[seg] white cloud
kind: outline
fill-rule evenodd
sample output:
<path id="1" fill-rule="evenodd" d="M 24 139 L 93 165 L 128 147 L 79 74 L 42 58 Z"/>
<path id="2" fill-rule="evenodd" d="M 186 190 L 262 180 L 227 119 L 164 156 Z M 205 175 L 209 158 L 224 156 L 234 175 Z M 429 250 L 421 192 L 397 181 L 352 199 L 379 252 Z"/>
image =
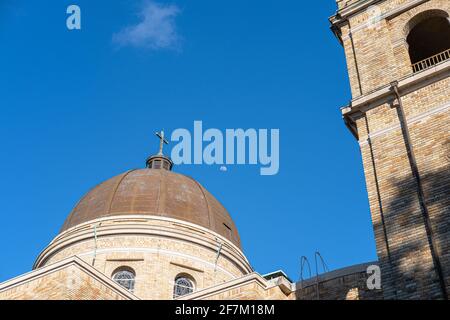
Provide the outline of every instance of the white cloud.
<path id="1" fill-rule="evenodd" d="M 140 22 L 138 24 L 129 26 L 114 34 L 112 41 L 120 46 L 126 46 L 141 47 L 154 50 L 163 49 L 179 49 L 181 39 L 177 32 L 176 27 L 175 19 L 180 13 L 180 9 L 175 5 L 168 5 L 162 4 L 152 1 L 146 1 L 139 13 Z"/>

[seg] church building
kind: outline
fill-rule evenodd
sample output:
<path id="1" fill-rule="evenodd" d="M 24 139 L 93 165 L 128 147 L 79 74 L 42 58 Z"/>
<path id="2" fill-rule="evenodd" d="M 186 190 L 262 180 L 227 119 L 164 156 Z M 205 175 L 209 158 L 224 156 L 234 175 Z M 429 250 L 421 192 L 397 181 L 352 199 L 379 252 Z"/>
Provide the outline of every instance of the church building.
<path id="1" fill-rule="evenodd" d="M 337 0 L 338 10 L 330 19 L 332 30 L 343 47 L 347 60 L 352 96 L 351 103 L 341 109 L 344 121 L 360 146 L 379 260 L 326 273 L 314 278 L 295 282 L 280 270 L 264 276 L 255 272 L 242 249 L 238 229 L 229 213 L 216 197 L 195 179 L 177 173 L 170 158 L 163 154 L 164 132 L 158 133 L 161 148 L 157 154 L 148 158 L 145 168 L 124 172 L 94 187 L 76 205 L 65 221 L 59 233 L 37 258 L 32 271 L 0 284 L 0 299 L 76 300 L 80 299 L 125 300 L 307 300 L 448 299 L 450 288 L 450 135 L 450 0 Z M 367 284 L 369 265 L 381 267 L 382 290 L 370 289 Z"/>

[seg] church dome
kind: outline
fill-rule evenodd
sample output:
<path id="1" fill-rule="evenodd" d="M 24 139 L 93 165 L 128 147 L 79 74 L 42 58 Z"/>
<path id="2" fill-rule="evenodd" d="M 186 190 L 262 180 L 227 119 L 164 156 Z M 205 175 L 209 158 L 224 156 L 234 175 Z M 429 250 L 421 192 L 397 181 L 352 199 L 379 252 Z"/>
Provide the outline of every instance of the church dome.
<path id="1" fill-rule="evenodd" d="M 108 180 L 97 186 L 85 195 L 75 207 L 63 225 L 61 232 L 65 231 L 80 224 L 101 218 L 114 216 L 139 215 L 157 216 L 185 221 L 207 228 L 219 234 L 240 247 L 240 239 L 235 225 L 226 209 L 205 188 L 192 178 L 163 169 L 151 169 L 147 168 L 129 171 Z"/>
<path id="2" fill-rule="evenodd" d="M 38 269 L 63 261 L 75 256 L 93 267 L 98 271 L 132 292 L 139 298 L 147 300 L 164 300 L 173 299 L 193 291 L 198 291 L 240 278 L 253 272 L 252 268 L 241 249 L 239 236 L 234 223 L 226 209 L 205 188 L 192 178 L 172 172 L 173 161 L 162 153 L 163 146 L 168 143 L 162 131 L 155 134 L 160 138 L 159 152 L 146 160 L 146 168 L 127 171 L 96 186 L 83 197 L 68 216 L 60 232 L 42 252 L 37 258 L 33 268 Z M 182 291 L 178 282 L 181 278 L 186 288 L 189 283 L 189 292 Z M 76 282 L 69 281 L 71 286 Z"/>

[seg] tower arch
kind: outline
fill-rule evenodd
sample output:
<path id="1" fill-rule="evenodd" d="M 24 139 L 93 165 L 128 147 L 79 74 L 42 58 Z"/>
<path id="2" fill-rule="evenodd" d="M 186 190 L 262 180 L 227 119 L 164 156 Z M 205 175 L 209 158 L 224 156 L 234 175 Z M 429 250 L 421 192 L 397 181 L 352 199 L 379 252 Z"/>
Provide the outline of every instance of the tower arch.
<path id="1" fill-rule="evenodd" d="M 406 41 L 408 45 L 408 52 L 411 60 L 411 64 L 415 64 L 426 59 L 433 57 L 450 49 L 450 24 L 449 15 L 446 11 L 438 9 L 432 9 L 420 13 L 413 17 L 407 24 L 404 29 Z M 439 60 L 433 59 L 432 64 L 440 62 Z"/>

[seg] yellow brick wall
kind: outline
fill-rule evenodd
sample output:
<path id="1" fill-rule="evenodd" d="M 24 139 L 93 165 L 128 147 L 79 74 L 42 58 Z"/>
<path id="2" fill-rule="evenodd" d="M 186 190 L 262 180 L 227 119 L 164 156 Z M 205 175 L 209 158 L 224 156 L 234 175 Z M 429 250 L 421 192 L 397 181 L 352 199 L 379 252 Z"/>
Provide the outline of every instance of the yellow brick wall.
<path id="1" fill-rule="evenodd" d="M 59 270 L 47 273 L 43 276 L 21 284 L 11 289 L 0 292 L 0 300 L 125 300 L 125 296 L 118 294 L 88 274 L 81 271 L 73 265 Z"/>
<path id="2" fill-rule="evenodd" d="M 424 221 L 424 211 L 419 204 L 418 185 L 412 174 L 411 162 L 407 154 L 406 141 L 400 126 L 398 102 L 392 92 L 388 98 L 374 98 L 371 103 L 361 106 L 354 114 L 360 145 L 379 259 L 383 274 L 384 298 L 411 299 L 439 299 L 443 296 L 432 255 L 430 239 L 434 240 L 437 255 L 442 265 L 446 289 L 450 293 L 450 211 L 450 163 L 449 159 L 450 143 L 450 85 L 449 72 L 438 73 L 433 70 L 428 79 L 422 79 L 400 91 L 413 151 L 417 163 L 426 206 L 431 222 L 431 231 L 427 232 Z M 349 22 L 341 26 L 344 48 L 348 63 L 353 98 L 366 98 L 370 92 L 375 95 L 395 80 L 419 79 L 420 75 L 413 74 L 406 41 L 411 20 L 419 14 L 432 10 L 443 10 L 450 14 L 450 0 L 429 0 L 420 4 L 413 0 L 386 0 L 375 3 L 383 14 L 395 13 L 380 21 L 376 27 L 367 25 L 368 16 L 365 10 L 348 18 Z M 356 72 L 355 55 L 360 74 L 361 94 Z M 347 1 L 337 1 L 342 9 L 346 6 Z M 352 31 L 354 50 L 349 35 L 349 25 Z"/>
<path id="3" fill-rule="evenodd" d="M 347 61 L 352 93 L 353 97 L 359 96 L 360 92 L 354 57 L 358 65 L 361 84 L 362 94 L 368 93 L 397 79 L 409 75 L 412 71 L 406 40 L 408 23 L 413 17 L 422 12 L 435 9 L 450 12 L 450 1 L 444 0 L 430 0 L 394 17 L 387 19 L 383 19 L 376 24 L 367 24 L 371 16 L 366 9 L 349 18 L 348 23 L 341 28 L 344 48 Z M 413 2 L 413 0 L 386 0 L 376 4 L 380 13 L 385 14 L 396 9 Z M 349 33 L 352 29 L 354 51 Z"/>
<path id="4" fill-rule="evenodd" d="M 200 244 L 187 238 L 183 240 L 176 237 L 177 232 L 186 232 L 181 226 L 165 221 L 151 221 L 151 229 L 157 226 L 163 230 L 167 230 L 167 234 L 162 235 L 150 234 L 132 235 L 115 233 L 104 236 L 102 227 L 107 228 L 107 223 L 98 229 L 97 250 L 93 234 L 86 239 L 74 242 L 57 250 L 45 258 L 45 263 L 40 266 L 50 265 L 69 257 L 76 256 L 83 260 L 108 277 L 112 277 L 114 271 L 121 267 L 128 267 L 133 269 L 136 274 L 135 295 L 142 299 L 171 300 L 173 296 L 174 279 L 181 274 L 187 274 L 194 280 L 196 291 L 223 283 L 243 276 L 249 272 L 241 267 L 242 261 L 238 263 L 227 251 L 232 251 L 231 247 L 224 247 L 215 266 L 218 246 L 209 247 Z M 188 231 L 189 235 L 194 236 L 194 229 Z M 148 224 L 142 223 L 141 228 L 146 228 Z M 66 241 L 64 236 L 57 241 Z M 76 236 L 76 232 L 69 235 L 72 237 Z M 120 221 L 114 225 L 120 225 Z M 201 237 L 207 237 L 204 233 Z M 246 266 L 250 271 L 250 265 Z"/>

